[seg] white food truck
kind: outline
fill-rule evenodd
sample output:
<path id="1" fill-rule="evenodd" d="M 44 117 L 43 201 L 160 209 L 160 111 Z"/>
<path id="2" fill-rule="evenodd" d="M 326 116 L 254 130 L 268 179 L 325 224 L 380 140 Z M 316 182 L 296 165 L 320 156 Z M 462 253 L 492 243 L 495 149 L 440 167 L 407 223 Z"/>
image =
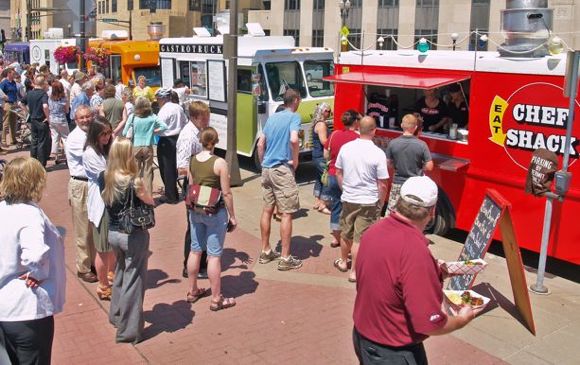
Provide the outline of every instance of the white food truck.
<path id="1" fill-rule="evenodd" d="M 300 92 L 302 99 L 298 112 L 302 118 L 302 128 L 300 144 L 302 154 L 311 150 L 311 118 L 317 104 L 325 102 L 333 106 L 334 98 L 333 84 L 321 78 L 334 74 L 333 49 L 318 47 L 294 47 L 294 38 L 287 36 L 246 35 L 238 37 L 237 130 L 237 140 L 238 154 L 256 157 L 256 141 L 267 119 L 282 102 L 282 96 L 287 88 L 293 88 Z M 176 79 L 181 79 L 191 89 L 190 100 L 201 100 L 209 104 L 211 112 L 210 125 L 218 130 L 220 142 L 217 147 L 225 150 L 227 143 L 227 61 L 224 57 L 223 35 L 211 36 L 200 31 L 196 36 L 185 38 L 164 38 L 160 40 L 160 59 L 163 87 L 172 87 Z"/>
<path id="2" fill-rule="evenodd" d="M 61 28 L 50 28 L 49 31 L 45 32 L 45 39 L 36 39 L 30 40 L 30 63 L 37 63 L 41 66 L 45 64 L 49 66 L 51 73 L 58 75 L 60 64 L 54 59 L 54 53 L 57 48 L 63 46 L 76 46 L 76 38 L 63 38 L 63 33 Z M 78 67 L 78 62 L 61 65 L 70 73 L 79 68 Z"/>

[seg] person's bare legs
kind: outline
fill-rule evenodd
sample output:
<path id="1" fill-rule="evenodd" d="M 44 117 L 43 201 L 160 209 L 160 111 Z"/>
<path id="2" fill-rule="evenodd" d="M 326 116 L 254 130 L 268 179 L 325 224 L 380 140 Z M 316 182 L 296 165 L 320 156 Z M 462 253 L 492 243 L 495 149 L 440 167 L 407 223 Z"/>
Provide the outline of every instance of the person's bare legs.
<path id="1" fill-rule="evenodd" d="M 108 278 L 110 275 L 111 277 L 114 276 L 115 269 L 116 265 L 116 257 L 114 253 L 114 251 L 110 251 L 107 256 L 106 266 L 107 270 L 106 270 Z"/>
<path id="2" fill-rule="evenodd" d="M 208 256 L 208 260 L 207 271 L 211 289 L 212 296 L 212 300 L 215 302 L 219 301 L 221 296 L 221 262 L 219 256 Z"/>
<path id="3" fill-rule="evenodd" d="M 356 270 L 355 272 L 356 264 L 356 258 L 357 256 L 360 243 L 358 242 L 353 242 L 352 245 L 351 250 L 352 258 L 351 271 L 349 276 L 349 280 L 350 279 L 356 280 Z"/>
<path id="4" fill-rule="evenodd" d="M 113 255 L 112 252 L 97 252 L 95 259 L 95 267 L 100 288 L 106 288 L 110 286 L 108 280 L 107 275 L 109 271 L 109 264 L 110 260 L 109 256 Z"/>
<path id="5" fill-rule="evenodd" d="M 201 259 L 201 252 L 195 252 L 191 251 L 189 255 L 187 263 L 188 279 L 190 289 L 190 293 L 194 293 L 198 290 L 197 283 L 197 273 L 198 275 Z"/>
<path id="6" fill-rule="evenodd" d="M 270 240 L 269 242 L 271 230 L 271 221 L 274 210 L 274 205 L 270 206 L 264 205 L 262 213 L 260 223 L 262 250 L 263 252 L 267 252 L 271 251 Z"/>
<path id="7" fill-rule="evenodd" d="M 291 255 L 290 254 L 290 249 L 292 230 L 292 213 L 281 213 L 282 217 L 281 219 L 280 230 L 281 244 L 282 248 L 281 255 L 284 259 Z"/>

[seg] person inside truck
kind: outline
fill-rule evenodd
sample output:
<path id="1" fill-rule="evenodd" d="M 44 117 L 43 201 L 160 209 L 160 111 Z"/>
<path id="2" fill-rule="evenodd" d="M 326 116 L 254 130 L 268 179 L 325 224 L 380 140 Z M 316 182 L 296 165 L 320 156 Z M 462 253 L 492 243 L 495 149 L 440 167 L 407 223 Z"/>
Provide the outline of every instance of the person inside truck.
<path id="1" fill-rule="evenodd" d="M 456 83 L 449 86 L 448 90 L 450 98 L 448 105 L 448 110 L 451 123 L 456 124 L 458 128 L 467 128 L 468 116 L 469 109 L 467 104 L 466 99 L 460 84 Z"/>
<path id="2" fill-rule="evenodd" d="M 438 95 L 438 89 L 434 88 L 435 89 L 428 89 L 424 90 L 424 96 L 418 100 L 415 106 L 415 112 L 421 116 L 423 120 L 423 130 L 426 132 L 445 133 L 449 122 L 447 105 L 444 102 Z"/>

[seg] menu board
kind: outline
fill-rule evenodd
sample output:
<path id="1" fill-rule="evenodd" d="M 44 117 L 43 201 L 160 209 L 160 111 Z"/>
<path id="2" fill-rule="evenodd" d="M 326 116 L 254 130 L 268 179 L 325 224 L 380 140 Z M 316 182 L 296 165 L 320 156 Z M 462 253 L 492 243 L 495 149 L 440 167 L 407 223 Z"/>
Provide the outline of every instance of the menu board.
<path id="1" fill-rule="evenodd" d="M 486 253 L 503 211 L 503 207 L 499 203 L 495 201 L 489 191 L 485 196 L 471 229 L 468 235 L 458 261 L 468 260 L 482 258 Z M 475 279 L 475 275 L 454 276 L 450 281 L 449 288 L 453 290 L 466 290 L 470 288 L 472 283 Z"/>
<path id="2" fill-rule="evenodd" d="M 173 85 L 175 79 L 174 74 L 173 64 L 173 60 L 168 58 L 163 58 L 161 59 L 162 81 L 162 86 L 171 88 Z"/>
<path id="3" fill-rule="evenodd" d="M 215 101 L 226 102 L 226 80 L 225 61 L 221 60 L 207 60 L 208 70 L 208 77 L 209 99 Z"/>

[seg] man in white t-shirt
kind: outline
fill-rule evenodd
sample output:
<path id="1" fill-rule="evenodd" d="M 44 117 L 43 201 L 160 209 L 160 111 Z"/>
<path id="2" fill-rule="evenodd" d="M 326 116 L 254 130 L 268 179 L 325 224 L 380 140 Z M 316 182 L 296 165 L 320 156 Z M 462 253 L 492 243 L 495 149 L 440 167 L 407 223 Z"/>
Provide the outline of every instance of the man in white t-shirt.
<path id="1" fill-rule="evenodd" d="M 335 260 L 335 266 L 342 271 L 346 271 L 346 262 L 349 250 L 352 254 L 352 265 L 348 281 L 356 283 L 355 263 L 361 236 L 365 230 L 377 220 L 386 196 L 388 178 L 387 161 L 384 152 L 374 144 L 373 139 L 376 129 L 376 123 L 373 117 L 365 116 L 360 122 L 360 138 L 347 143 L 341 148 L 336 161 L 336 176 L 342 191 L 342 210 L 340 220 L 342 235 L 345 244 L 341 246 L 341 259 Z"/>

